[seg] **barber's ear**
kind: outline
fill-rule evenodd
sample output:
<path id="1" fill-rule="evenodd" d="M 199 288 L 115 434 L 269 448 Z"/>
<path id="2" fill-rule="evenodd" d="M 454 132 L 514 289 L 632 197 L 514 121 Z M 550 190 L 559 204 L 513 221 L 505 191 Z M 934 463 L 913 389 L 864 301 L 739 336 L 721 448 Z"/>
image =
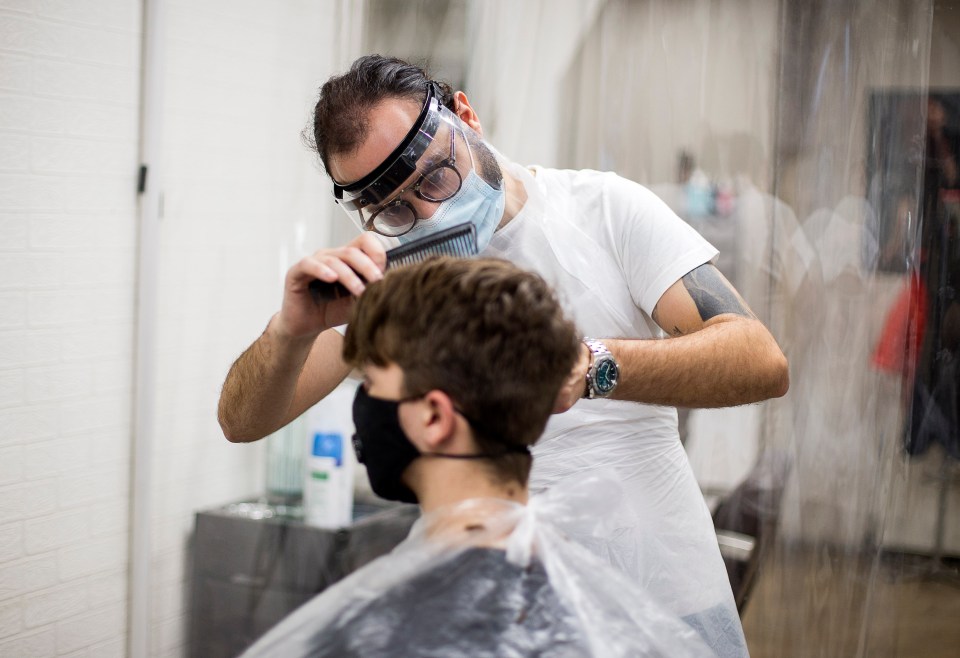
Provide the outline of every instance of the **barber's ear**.
<path id="1" fill-rule="evenodd" d="M 480 136 L 483 137 L 482 127 L 479 118 L 470 104 L 466 95 L 463 91 L 456 91 L 453 96 L 455 111 L 459 118 Z"/>

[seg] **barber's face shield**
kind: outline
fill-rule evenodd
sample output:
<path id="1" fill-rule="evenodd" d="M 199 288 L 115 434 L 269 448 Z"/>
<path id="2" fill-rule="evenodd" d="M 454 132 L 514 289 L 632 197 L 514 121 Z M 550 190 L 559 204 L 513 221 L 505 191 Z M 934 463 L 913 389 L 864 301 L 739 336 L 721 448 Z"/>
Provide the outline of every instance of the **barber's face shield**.
<path id="1" fill-rule="evenodd" d="M 459 117 L 441 104 L 431 85 L 425 105 L 413 126 L 399 146 L 372 172 L 358 181 L 345 185 L 334 183 L 334 194 L 337 201 L 360 228 L 393 237 L 403 235 L 411 230 L 418 221 L 429 217 L 441 202 L 449 200 L 460 191 L 463 181 L 473 165 L 472 157 Z"/>

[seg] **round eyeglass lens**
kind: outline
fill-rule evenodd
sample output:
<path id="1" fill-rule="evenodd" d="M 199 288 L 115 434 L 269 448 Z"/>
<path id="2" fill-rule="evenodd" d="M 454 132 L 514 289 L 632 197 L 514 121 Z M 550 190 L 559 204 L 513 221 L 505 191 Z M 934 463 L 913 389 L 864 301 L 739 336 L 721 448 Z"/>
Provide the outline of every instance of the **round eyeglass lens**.
<path id="1" fill-rule="evenodd" d="M 390 237 L 401 235 L 407 232 L 412 227 L 416 220 L 415 212 L 408 204 L 401 202 L 386 207 L 380 210 L 373 218 L 373 226 L 377 232 Z"/>
<path id="2" fill-rule="evenodd" d="M 460 174 L 455 168 L 446 165 L 437 168 L 425 174 L 419 186 L 419 195 L 427 201 L 440 202 L 450 199 L 459 191 L 462 181 Z"/>

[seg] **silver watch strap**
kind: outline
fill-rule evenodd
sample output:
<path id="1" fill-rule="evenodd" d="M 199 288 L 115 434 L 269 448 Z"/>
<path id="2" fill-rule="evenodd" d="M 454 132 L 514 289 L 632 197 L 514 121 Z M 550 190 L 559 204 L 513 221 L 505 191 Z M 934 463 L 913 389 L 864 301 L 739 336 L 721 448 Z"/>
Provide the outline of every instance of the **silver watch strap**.
<path id="1" fill-rule="evenodd" d="M 594 356 L 594 360 L 598 355 L 607 354 L 612 354 L 602 341 L 590 338 L 584 338 L 583 341 L 590 349 Z"/>
<path id="2" fill-rule="evenodd" d="M 606 355 L 612 355 L 612 353 L 601 340 L 584 337 L 581 341 L 590 349 L 592 360 L 585 377 L 585 385 L 583 397 L 589 399 L 596 399 L 596 393 L 591 375 L 594 365 L 599 357 Z"/>

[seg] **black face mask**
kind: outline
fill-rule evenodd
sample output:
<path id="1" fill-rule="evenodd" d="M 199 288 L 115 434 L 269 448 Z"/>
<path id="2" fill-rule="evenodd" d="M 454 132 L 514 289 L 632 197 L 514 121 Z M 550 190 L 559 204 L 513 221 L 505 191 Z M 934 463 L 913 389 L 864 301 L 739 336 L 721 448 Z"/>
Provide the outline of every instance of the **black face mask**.
<path id="1" fill-rule="evenodd" d="M 426 456 L 459 459 L 487 459 L 501 456 L 508 453 L 530 453 L 527 446 L 505 444 L 505 451 L 493 454 L 453 455 L 433 453 L 420 453 L 407 437 L 400 424 L 398 413 L 400 404 L 418 399 L 424 396 L 415 396 L 397 400 L 387 400 L 370 396 L 361 384 L 357 391 L 353 405 L 353 418 L 356 431 L 353 442 L 358 461 L 366 466 L 371 486 L 375 494 L 384 499 L 412 503 L 418 502 L 415 494 L 402 481 L 402 475 L 410 464 L 420 456 Z"/>

